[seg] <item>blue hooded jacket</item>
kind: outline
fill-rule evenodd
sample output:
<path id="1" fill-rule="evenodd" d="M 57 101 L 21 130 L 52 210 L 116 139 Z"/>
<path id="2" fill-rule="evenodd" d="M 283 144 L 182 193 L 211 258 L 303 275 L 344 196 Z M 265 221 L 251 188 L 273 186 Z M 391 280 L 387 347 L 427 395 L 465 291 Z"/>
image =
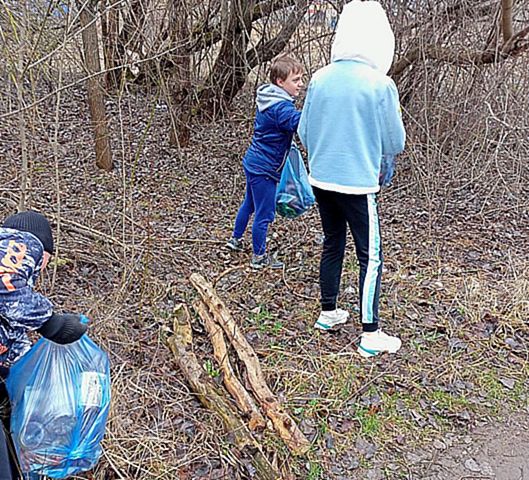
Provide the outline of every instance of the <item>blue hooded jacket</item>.
<path id="1" fill-rule="evenodd" d="M 254 131 L 250 145 L 243 159 L 243 166 L 251 174 L 268 176 L 276 181 L 280 179 L 282 169 L 292 142 L 292 138 L 297 129 L 301 113 L 294 107 L 294 99 L 282 88 L 274 84 L 265 84 L 258 88 L 256 97 L 257 109 L 254 125 Z"/>
<path id="2" fill-rule="evenodd" d="M 31 342 L 28 337 L 28 332 L 39 329 L 52 316 L 53 310 L 52 303 L 44 296 L 34 291 L 34 286 L 42 267 L 44 248 L 39 239 L 30 233 L 7 228 L 0 228 L 0 366 L 9 366 L 28 351 L 31 346 Z"/>

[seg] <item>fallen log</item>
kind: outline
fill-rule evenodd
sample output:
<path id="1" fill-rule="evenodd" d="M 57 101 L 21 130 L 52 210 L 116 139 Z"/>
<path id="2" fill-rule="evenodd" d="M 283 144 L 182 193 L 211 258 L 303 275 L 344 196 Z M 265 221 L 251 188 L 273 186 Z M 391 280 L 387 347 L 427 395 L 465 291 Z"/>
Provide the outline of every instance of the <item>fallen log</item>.
<path id="1" fill-rule="evenodd" d="M 190 278 L 191 283 L 195 286 L 214 319 L 223 329 L 235 349 L 238 356 L 247 368 L 248 380 L 255 396 L 279 435 L 294 454 L 299 455 L 305 454 L 310 449 L 310 442 L 305 436 L 271 391 L 267 384 L 258 359 L 256 353 L 248 342 L 236 323 L 228 309 L 217 295 L 212 285 L 199 274 L 193 273 Z"/>
<path id="2" fill-rule="evenodd" d="M 223 380 L 227 390 L 230 392 L 240 409 L 249 419 L 249 426 L 250 430 L 262 429 L 266 426 L 266 422 L 254 400 L 238 379 L 235 374 L 229 358 L 228 351 L 225 341 L 222 328 L 216 323 L 211 316 L 207 307 L 204 302 L 199 300 L 193 303 L 193 307 L 203 321 L 212 343 L 215 357 L 223 373 Z"/>
<path id="3" fill-rule="evenodd" d="M 253 478 L 260 480 L 281 480 L 281 475 L 269 461 L 262 451 L 261 447 L 248 428 L 243 420 L 227 399 L 222 387 L 217 386 L 202 368 L 196 356 L 190 349 L 192 333 L 189 321 L 189 311 L 186 306 L 180 305 L 175 308 L 174 329 L 174 335 L 167 337 L 166 342 L 174 355 L 179 368 L 202 404 L 207 408 L 216 412 L 220 417 L 225 427 L 233 436 L 236 445 L 242 454 L 249 459 L 255 471 Z"/>

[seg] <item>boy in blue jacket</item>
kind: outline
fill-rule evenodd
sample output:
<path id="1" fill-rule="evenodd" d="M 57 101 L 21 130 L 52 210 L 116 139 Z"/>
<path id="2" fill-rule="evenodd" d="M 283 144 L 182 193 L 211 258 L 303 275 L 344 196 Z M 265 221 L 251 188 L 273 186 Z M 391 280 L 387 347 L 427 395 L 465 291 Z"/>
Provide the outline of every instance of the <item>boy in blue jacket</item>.
<path id="1" fill-rule="evenodd" d="M 266 239 L 268 228 L 275 218 L 275 204 L 276 190 L 292 141 L 293 136 L 297 129 L 301 113 L 295 108 L 294 100 L 298 95 L 302 86 L 303 67 L 298 61 L 282 53 L 272 61 L 270 76 L 271 83 L 260 86 L 256 96 L 257 110 L 254 125 L 254 131 L 251 143 L 243 159 L 243 166 L 246 178 L 246 190 L 245 197 L 236 217 L 233 233 L 226 246 L 233 251 L 243 251 L 242 239 L 250 218 L 254 214 L 252 229 L 253 255 L 250 266 L 258 270 L 265 267 L 282 268 L 284 264 L 270 257 L 266 251 Z"/>
<path id="2" fill-rule="evenodd" d="M 52 303 L 45 297 L 33 289 L 41 271 L 46 267 L 53 252 L 53 237 L 49 221 L 42 215 L 33 211 L 26 211 L 8 217 L 0 228 L 0 418 L 0 480 L 16 478 L 16 463 L 12 455 L 9 456 L 8 439 L 4 432 L 4 422 L 7 432 L 9 428 L 9 402 L 4 382 L 9 373 L 9 367 L 27 352 L 32 345 L 27 333 L 35 331 L 57 344 L 68 344 L 76 341 L 85 333 L 87 326 L 81 322 L 81 316 L 74 314 L 60 314 L 55 312 Z"/>
<path id="3" fill-rule="evenodd" d="M 398 337 L 388 335 L 379 328 L 379 296 L 383 261 L 376 196 L 381 184 L 387 182 L 382 160 L 396 155 L 404 149 L 405 133 L 400 111 L 399 98 L 395 84 L 387 75 L 393 59 L 395 40 L 386 14 L 378 2 L 355 0 L 345 5 L 339 20 L 331 52 L 332 62 L 314 74 L 309 85 L 298 131 L 301 140 L 307 150 L 310 170 L 309 180 L 316 196 L 325 237 L 320 267 L 321 313 L 314 326 L 325 331 L 347 321 L 349 312 L 337 308 L 337 304 L 348 226 L 352 234 L 360 267 L 359 281 L 360 311 L 363 331 L 358 351 L 363 357 L 371 357 L 382 352 L 396 353 L 402 344 Z"/>

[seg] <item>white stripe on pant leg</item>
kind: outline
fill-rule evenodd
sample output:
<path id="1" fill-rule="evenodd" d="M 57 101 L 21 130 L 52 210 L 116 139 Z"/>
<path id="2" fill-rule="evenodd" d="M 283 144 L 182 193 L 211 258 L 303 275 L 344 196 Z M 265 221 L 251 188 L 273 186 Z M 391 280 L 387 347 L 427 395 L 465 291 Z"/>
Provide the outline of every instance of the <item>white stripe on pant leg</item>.
<path id="1" fill-rule="evenodd" d="M 362 302 L 362 323 L 373 323 L 373 307 L 376 290 L 377 279 L 381 262 L 380 253 L 380 239 L 378 215 L 376 205 L 376 199 L 375 194 L 367 194 L 368 216 L 369 227 L 368 264 L 366 275 L 364 280 Z"/>

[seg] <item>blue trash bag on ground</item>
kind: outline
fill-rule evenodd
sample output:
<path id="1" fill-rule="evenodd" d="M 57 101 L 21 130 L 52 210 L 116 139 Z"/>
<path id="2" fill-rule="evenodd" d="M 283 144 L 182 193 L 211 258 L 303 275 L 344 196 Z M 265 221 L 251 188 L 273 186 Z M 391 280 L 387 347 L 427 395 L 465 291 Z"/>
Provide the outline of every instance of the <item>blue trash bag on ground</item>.
<path id="1" fill-rule="evenodd" d="M 93 468 L 97 463 L 102 452 L 100 443 L 104 435 L 110 404 L 110 373 L 108 356 L 85 334 L 76 342 L 62 346 L 42 338 L 12 367 L 6 383 L 12 406 L 11 431 L 22 471 L 27 474 L 39 474 L 54 478 L 65 478 Z"/>
<path id="2" fill-rule="evenodd" d="M 279 215 L 288 218 L 297 218 L 308 210 L 315 202 L 315 198 L 308 177 L 301 153 L 296 145 L 292 144 L 285 163 L 277 190 L 276 197 L 276 210 Z"/>

